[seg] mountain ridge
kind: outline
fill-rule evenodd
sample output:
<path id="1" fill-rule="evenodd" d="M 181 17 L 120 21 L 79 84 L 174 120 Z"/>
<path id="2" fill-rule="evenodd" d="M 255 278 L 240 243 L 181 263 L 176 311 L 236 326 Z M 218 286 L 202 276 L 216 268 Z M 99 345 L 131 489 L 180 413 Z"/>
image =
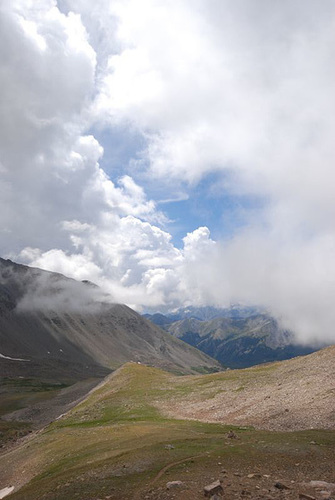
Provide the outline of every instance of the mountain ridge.
<path id="1" fill-rule="evenodd" d="M 223 309 L 211 308 L 204 308 L 204 315 L 200 308 L 182 309 L 180 313 L 165 316 L 161 314 L 146 315 L 151 321 L 156 322 L 170 334 L 201 350 L 230 368 L 243 368 L 269 362 L 287 359 L 300 355 L 306 355 L 326 346 L 325 345 L 313 346 L 300 344 L 296 342 L 293 332 L 280 327 L 277 321 L 267 313 L 258 308 L 237 306 L 230 308 Z M 200 319 L 209 315 L 211 319 Z"/>
<path id="2" fill-rule="evenodd" d="M 188 373 L 196 372 L 197 369 L 220 369 L 219 363 L 177 339 L 172 340 L 171 336 L 125 305 L 107 302 L 110 298 L 97 287 L 68 278 L 60 274 L 14 263 L 8 260 L 0 259 L 0 353 L 5 357 L 26 359 L 30 361 L 22 362 L 0 358 L 0 374 L 10 374 L 11 370 L 21 375 L 25 370 L 29 373 L 43 369 L 50 372 L 50 376 L 71 376 L 71 367 L 77 367 L 73 374 L 74 378 L 83 378 L 94 375 L 103 376 L 127 361 L 133 360 L 159 366 L 163 368 Z"/>

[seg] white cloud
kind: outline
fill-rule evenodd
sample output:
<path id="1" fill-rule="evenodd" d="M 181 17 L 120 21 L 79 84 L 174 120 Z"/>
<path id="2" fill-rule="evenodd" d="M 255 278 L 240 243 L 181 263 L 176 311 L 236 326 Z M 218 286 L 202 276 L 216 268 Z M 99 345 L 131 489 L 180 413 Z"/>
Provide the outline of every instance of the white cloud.
<path id="1" fill-rule="evenodd" d="M 333 47 L 335 8 L 331 0 L 316 4 L 315 0 L 270 3 L 264 0 L 164 1 L 98 0 L 93 4 L 87 0 L 37 1 L 14 0 L 0 5 L 0 77 L 2 92 L 0 107 L 0 225 L 2 254 L 81 279 L 89 279 L 105 286 L 116 299 L 139 307 L 166 308 L 190 303 L 224 305 L 234 300 L 265 305 L 303 339 L 334 339 L 331 299 L 334 293 L 335 273 L 333 258 L 335 236 L 334 153 L 335 116 Z M 212 171 L 226 171 L 227 180 L 223 188 L 231 194 L 250 194 L 263 200 L 262 209 L 250 213 L 247 226 L 223 243 L 213 242 L 207 228 L 201 227 L 185 236 L 183 249 L 176 249 L 166 228 L 168 221 L 135 178 L 139 173 L 175 191 L 162 198 L 187 197 L 186 183 L 194 183 Z M 146 146 L 132 161 L 133 173 L 122 164 L 113 181 L 100 165 L 103 149 L 94 136 L 94 126 L 136 130 L 144 139 Z"/>
<path id="2" fill-rule="evenodd" d="M 43 253 L 34 249 L 24 249 L 19 257 L 35 266 L 59 272 L 77 279 L 88 279 L 102 285 L 117 300 L 134 304 L 135 306 L 168 304 L 169 284 L 174 271 L 183 261 L 182 253 L 172 245 L 170 235 L 147 222 L 141 221 L 133 216 L 119 217 L 112 214 L 105 214 L 97 226 L 82 224 L 77 221 L 67 221 L 63 226 L 65 230 L 69 232 L 75 250 L 68 254 L 62 250 L 51 250 Z M 176 274 L 174 281 L 179 280 Z"/>
<path id="3" fill-rule="evenodd" d="M 146 1 L 140 8 L 132 0 L 115 4 L 114 14 L 119 18 L 120 53 L 110 58 L 109 71 L 103 81 L 97 106 L 111 122 L 130 122 L 145 134 L 148 143 L 140 165 L 146 162 L 153 176 L 193 182 L 215 169 L 233 174 L 224 187 L 238 194 L 251 194 L 263 199 L 264 209 L 250 214 L 249 227 L 221 246 L 215 264 L 208 265 L 208 259 L 199 260 L 199 268 L 190 267 L 186 275 L 196 293 L 195 300 L 220 303 L 230 299 L 265 304 L 304 338 L 334 338 L 333 328 L 334 320 L 329 301 L 334 292 L 335 272 L 330 256 L 333 248 L 335 207 L 334 194 L 335 74 L 331 48 L 334 43 L 335 6 L 328 0 L 321 6 L 314 1 L 286 1 L 275 4 L 259 0 L 255 2 L 194 2 L 181 1 L 170 3 Z M 197 250 L 188 252 L 186 237 L 184 250 L 195 259 Z"/>

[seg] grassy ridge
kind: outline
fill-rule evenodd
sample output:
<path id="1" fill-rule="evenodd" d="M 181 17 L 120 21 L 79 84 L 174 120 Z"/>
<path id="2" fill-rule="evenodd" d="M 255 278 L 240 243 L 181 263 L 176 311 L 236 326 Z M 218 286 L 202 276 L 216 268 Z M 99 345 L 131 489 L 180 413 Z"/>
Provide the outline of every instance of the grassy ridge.
<path id="1" fill-rule="evenodd" d="M 168 418 L 157 410 L 159 401 L 170 401 L 173 405 L 173 399 L 183 397 L 183 393 L 199 388 L 199 397 L 201 397 L 201 387 L 214 391 L 217 379 L 222 380 L 223 374 L 178 378 L 157 369 L 129 363 L 111 376 L 74 409 L 16 450 L 0 459 L 0 484 L 8 485 L 14 483 L 12 471 L 19 470 L 24 472 L 21 477 L 23 482 L 32 479 L 22 489 L 11 495 L 11 499 L 31 500 L 35 499 L 64 500 L 102 498 L 134 498 L 139 491 L 146 491 L 153 485 L 165 484 L 169 480 L 180 479 L 194 481 L 208 473 L 208 480 L 220 473 L 221 463 L 232 469 L 253 467 L 262 468 L 265 474 L 274 457 L 280 457 L 291 470 L 297 462 L 323 460 L 335 453 L 335 433 L 324 431 L 309 431 L 290 433 L 274 433 L 246 428 L 234 428 L 239 439 L 228 439 L 229 426 Z M 164 467 L 169 467 L 158 480 L 157 476 Z M 224 376 L 235 377 L 233 372 Z M 317 442 L 317 446 L 311 445 L 311 441 Z M 269 368 L 263 367 L 263 374 Z"/>

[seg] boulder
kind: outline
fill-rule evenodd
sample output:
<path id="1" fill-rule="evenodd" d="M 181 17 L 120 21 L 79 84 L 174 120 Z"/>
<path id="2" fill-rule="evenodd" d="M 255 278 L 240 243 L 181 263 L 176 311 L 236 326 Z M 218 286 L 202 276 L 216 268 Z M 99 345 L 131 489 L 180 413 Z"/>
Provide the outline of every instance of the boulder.
<path id="1" fill-rule="evenodd" d="M 276 482 L 274 486 L 275 486 L 275 488 L 282 490 L 289 490 L 290 488 L 290 487 L 283 483 L 278 481 L 279 482 Z"/>
<path id="2" fill-rule="evenodd" d="M 309 481 L 311 482 L 307 483 L 308 485 L 314 488 L 320 488 L 333 492 L 335 492 L 335 483 L 329 483 L 325 481 L 317 481 L 313 480 L 315 481 Z"/>
<path id="3" fill-rule="evenodd" d="M 179 480 L 175 481 L 171 481 L 166 484 L 167 491 L 168 490 L 175 488 L 179 488 L 183 486 L 185 484 L 181 481 L 177 481 Z"/>
<path id="4" fill-rule="evenodd" d="M 227 438 L 232 439 L 237 439 L 238 437 L 237 435 L 234 431 L 230 430 L 227 435 Z"/>
<path id="5" fill-rule="evenodd" d="M 219 495 L 223 493 L 223 488 L 220 480 L 218 480 L 204 487 L 204 493 L 206 497 L 211 497 L 215 495 L 219 494 Z"/>

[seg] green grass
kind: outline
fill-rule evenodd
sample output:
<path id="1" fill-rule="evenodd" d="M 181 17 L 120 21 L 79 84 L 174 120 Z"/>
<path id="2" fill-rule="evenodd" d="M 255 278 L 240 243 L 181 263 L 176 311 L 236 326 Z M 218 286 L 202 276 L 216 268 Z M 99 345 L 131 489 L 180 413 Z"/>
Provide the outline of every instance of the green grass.
<path id="1" fill-rule="evenodd" d="M 25 408 L 35 403 L 53 398 L 61 389 L 67 387 L 66 384 L 46 382 L 37 379 L 27 378 L 0 378 L 0 417 L 7 414 L 20 409 Z"/>
<path id="2" fill-rule="evenodd" d="M 15 421 L 4 421 L 0 419 L 0 443 L 3 445 L 11 441 L 15 441 L 19 438 L 24 436 L 30 432 L 31 427 L 28 423 L 24 423 Z"/>
<path id="3" fill-rule="evenodd" d="M 56 384 L 48 381 L 43 381 L 31 378 L 13 378 L 5 377 L 0 379 L 0 445 L 2 446 L 14 441 L 28 433 L 32 428 L 31 424 L 17 421 L 6 421 L 1 418 L 8 414 L 21 409 L 29 407 L 33 404 L 48 400 L 56 396 L 61 389 L 68 386 L 60 382 Z"/>
<path id="4" fill-rule="evenodd" d="M 221 370 L 219 368 L 213 367 L 201 366 L 203 367 L 191 367 L 191 370 L 200 374 L 206 374 L 217 373 Z"/>
<path id="5" fill-rule="evenodd" d="M 135 490 L 149 486 L 163 467 L 169 467 L 157 483 L 164 486 L 166 481 L 188 477 L 194 480 L 208 471 L 208 478 L 219 473 L 219 461 L 232 470 L 247 469 L 253 464 L 266 472 L 276 456 L 280 457 L 287 468 L 287 474 L 296 473 L 295 463 L 307 460 L 324 460 L 334 456 L 335 446 L 335 433 L 328 431 L 310 431 L 286 433 L 258 431 L 250 427 L 235 427 L 216 424 L 167 418 L 157 410 L 157 401 L 171 401 L 184 396 L 187 392 L 198 391 L 200 397 L 222 389 L 222 385 L 231 383 L 230 373 L 178 378 L 157 369 L 128 363 L 104 384 L 90 394 L 88 398 L 74 408 L 64 417 L 50 425 L 47 429 L 6 457 L 0 459 L 0 472 L 3 465 L 21 470 L 31 470 L 32 480 L 10 498 L 14 500 L 34 500 L 38 498 L 48 500 L 88 500 L 94 498 L 133 498 Z M 244 371 L 236 390 L 243 390 L 243 376 L 250 377 L 250 372 Z M 228 439 L 227 434 L 233 428 L 239 439 Z M 318 445 L 311 444 L 314 440 Z"/>

